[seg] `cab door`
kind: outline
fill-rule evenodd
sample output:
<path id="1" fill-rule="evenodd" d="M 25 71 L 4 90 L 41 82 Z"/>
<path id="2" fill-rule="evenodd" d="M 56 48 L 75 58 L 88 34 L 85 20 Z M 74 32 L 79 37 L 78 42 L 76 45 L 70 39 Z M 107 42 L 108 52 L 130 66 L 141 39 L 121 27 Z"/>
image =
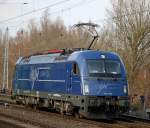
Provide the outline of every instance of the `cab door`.
<path id="1" fill-rule="evenodd" d="M 68 67 L 69 71 L 68 69 L 69 72 L 68 73 L 69 78 L 68 83 L 68 93 L 74 94 L 81 95 L 81 82 L 80 71 L 78 66 L 77 63 L 73 62 L 69 64 Z"/>

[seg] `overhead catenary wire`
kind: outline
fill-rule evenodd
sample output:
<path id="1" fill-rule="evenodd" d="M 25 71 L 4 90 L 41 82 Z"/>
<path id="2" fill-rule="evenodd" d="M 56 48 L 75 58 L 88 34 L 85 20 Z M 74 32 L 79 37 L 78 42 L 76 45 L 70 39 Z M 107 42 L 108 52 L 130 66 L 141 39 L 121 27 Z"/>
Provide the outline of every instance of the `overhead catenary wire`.
<path id="1" fill-rule="evenodd" d="M 82 0 L 74 4 L 69 7 L 63 8 L 64 9 L 59 9 L 59 10 L 48 13 L 48 17 L 50 15 L 58 14 L 57 13 L 63 12 L 63 13 L 71 10 L 75 8 L 86 4 L 91 4 L 89 3 L 96 1 L 94 0 L 83 0 L 85 1 Z M 14 19 L 10 18 L 4 21 L 0 21 L 0 23 L 9 22 L 18 18 L 20 17 L 15 17 L 17 18 L 12 18 Z M 19 29 L 20 24 L 23 24 L 23 22 L 30 20 L 28 19 L 27 19 L 25 20 L 21 23 L 19 23 L 19 25 L 15 25 L 13 28 L 14 31 L 16 27 L 16 30 L 18 27 Z M 41 15 L 40 19 L 38 16 L 38 18 L 34 18 L 34 21 L 39 20 L 43 17 Z M 25 16 L 26 13 L 22 15 L 23 16 Z M 7 27 L 3 27 L 3 29 L 5 28 Z M 39 10 L 38 8 L 37 10 Z"/>
<path id="2" fill-rule="evenodd" d="M 37 13 L 35 12 L 41 11 L 45 9 L 51 8 L 52 7 L 57 6 L 61 4 L 65 3 L 69 1 L 72 1 L 70 0 L 62 0 L 64 1 L 60 1 L 55 3 L 42 8 L 31 10 L 33 11 L 28 12 L 18 16 L 14 17 L 1 21 L 0 20 L 0 24 L 2 23 L 6 23 L 14 20 L 19 18 L 20 17 L 21 17 L 32 14 L 33 13 Z M 82 5 L 90 3 L 96 0 L 82 0 L 77 3 L 69 7 L 63 8 L 57 11 L 54 11 L 47 14 L 50 15 L 56 14 L 61 12 L 63 13 L 71 10 Z M 135 14 L 140 13 L 150 12 L 150 10 L 148 9 L 146 9 L 141 12 L 140 11 L 132 13 L 126 14 L 122 14 L 122 16 L 134 15 Z M 93 22 L 98 22 L 103 21 L 109 19 L 114 20 L 118 17 L 117 16 L 113 16 L 115 17 L 111 17 L 106 19 L 101 20 L 103 19 L 94 20 Z M 38 20 L 40 20 L 42 17 L 39 18 L 38 16 L 38 19 L 36 18 L 34 18 L 34 22 L 35 20 L 35 19 Z M 21 25 L 16 25 L 16 30 L 19 26 Z M 26 19 L 25 21 L 26 21 L 30 19 Z M 15 30 L 15 27 L 12 29 Z M 23 22 L 20 24 L 23 24 L 24 20 Z M 85 2 L 86 1 L 88 2 Z"/>
<path id="3" fill-rule="evenodd" d="M 72 1 L 70 0 L 63 0 L 58 2 L 57 2 L 53 4 L 48 5 L 48 6 L 37 9 L 30 11 L 20 15 L 13 17 L 9 18 L 5 20 L 0 21 L 0 24 L 8 22 L 12 20 L 17 19 L 21 17 L 23 17 L 27 15 L 29 15 L 33 13 L 41 11 L 49 8 L 52 7 L 62 4 L 66 3 L 67 2 Z"/>
<path id="4" fill-rule="evenodd" d="M 61 11 L 63 13 L 71 10 L 78 7 L 83 5 L 88 4 L 95 1 L 96 0 L 83 0 L 85 1 L 82 0 L 80 1 L 79 2 L 74 4 L 69 7 L 64 8 L 59 10 L 48 13 L 48 16 L 60 13 Z M 41 15 L 41 17 L 37 19 L 36 17 L 36 19 L 39 20 L 43 17 Z M 34 20 L 35 22 L 35 18 Z M 86 1 L 88 2 L 85 2 Z"/>
<path id="5" fill-rule="evenodd" d="M 35 9 L 29 12 L 25 13 L 24 14 L 9 18 L 5 20 L 0 21 L 0 24 L 10 22 L 13 20 L 17 19 L 21 17 L 23 17 L 27 15 L 31 15 L 30 14 L 38 12 L 52 7 L 65 3 L 69 1 L 72 1 L 70 0 L 65 0 L 58 2 L 47 6 L 39 9 Z M 88 4 L 96 0 L 83 0 L 85 1 L 82 0 L 81 1 L 69 7 L 61 9 L 57 11 L 50 12 L 48 15 L 50 15 L 57 14 L 57 13 L 69 11 L 79 6 L 81 6 L 85 4 Z M 41 17 L 37 19 L 43 18 Z M 88 2 L 85 2 L 86 1 Z"/>

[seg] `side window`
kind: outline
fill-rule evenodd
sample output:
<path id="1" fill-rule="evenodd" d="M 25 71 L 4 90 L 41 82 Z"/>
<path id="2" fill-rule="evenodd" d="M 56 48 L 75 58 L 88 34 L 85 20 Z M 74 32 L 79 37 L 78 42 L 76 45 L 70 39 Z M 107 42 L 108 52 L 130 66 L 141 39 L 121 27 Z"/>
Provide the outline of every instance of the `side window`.
<path id="1" fill-rule="evenodd" d="M 77 64 L 75 63 L 74 63 L 72 68 L 74 68 L 72 70 L 74 75 L 78 75 L 79 77 L 80 73 L 79 68 Z"/>
<path id="2" fill-rule="evenodd" d="M 50 69 L 45 69 L 47 68 L 43 69 L 39 69 L 38 78 L 40 80 L 50 80 L 51 78 L 51 73 Z"/>
<path id="3" fill-rule="evenodd" d="M 27 70 L 21 69 L 19 70 L 18 71 L 18 79 L 29 79 L 30 75 L 30 70 Z"/>

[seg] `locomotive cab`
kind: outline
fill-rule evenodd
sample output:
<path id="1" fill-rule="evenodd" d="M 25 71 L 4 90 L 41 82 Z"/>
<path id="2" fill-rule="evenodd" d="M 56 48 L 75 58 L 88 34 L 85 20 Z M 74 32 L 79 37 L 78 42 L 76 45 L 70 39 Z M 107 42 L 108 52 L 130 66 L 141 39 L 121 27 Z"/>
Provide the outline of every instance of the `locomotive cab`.
<path id="1" fill-rule="evenodd" d="M 90 118 L 107 118 L 107 116 L 113 115 L 113 116 L 118 114 L 116 113 L 123 113 L 128 111 L 129 105 L 128 94 L 128 90 L 126 74 L 124 66 L 120 58 L 117 54 L 113 53 L 109 54 L 105 52 L 91 51 L 92 52 L 85 51 L 81 51 L 83 52 L 74 53 L 71 57 L 77 61 L 76 67 L 73 67 L 73 70 L 77 70 L 76 79 L 77 77 L 76 82 L 78 81 L 78 85 L 77 83 L 72 86 L 76 86 L 81 85 L 81 94 L 83 94 L 82 105 L 80 106 L 79 113 L 84 116 Z M 80 56 L 77 55 L 80 54 Z M 70 78 L 73 79 L 75 78 Z"/>

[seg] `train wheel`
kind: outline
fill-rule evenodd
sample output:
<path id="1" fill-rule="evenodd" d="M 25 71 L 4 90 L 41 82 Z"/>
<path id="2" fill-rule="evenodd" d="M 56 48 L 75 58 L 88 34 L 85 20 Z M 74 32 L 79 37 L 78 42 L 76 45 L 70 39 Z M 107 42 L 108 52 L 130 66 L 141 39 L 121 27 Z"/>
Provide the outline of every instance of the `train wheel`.
<path id="1" fill-rule="evenodd" d="M 64 111 L 60 111 L 61 116 L 64 117 L 65 114 Z"/>
<path id="2" fill-rule="evenodd" d="M 83 117 L 79 114 L 79 110 L 77 109 L 75 109 L 74 112 L 74 116 L 77 120 L 78 119 Z"/>
<path id="3" fill-rule="evenodd" d="M 64 117 L 65 113 L 64 109 L 64 105 L 65 104 L 61 103 L 60 112 L 61 116 Z"/>
<path id="4" fill-rule="evenodd" d="M 81 118 L 80 117 L 80 114 L 78 113 L 74 113 L 74 117 L 77 119 Z"/>
<path id="5" fill-rule="evenodd" d="M 38 107 L 37 106 L 36 104 L 33 104 L 32 107 L 34 111 L 36 111 Z"/>
<path id="6" fill-rule="evenodd" d="M 30 108 L 29 101 L 29 97 L 25 97 L 24 100 L 24 104 L 26 108 Z"/>

